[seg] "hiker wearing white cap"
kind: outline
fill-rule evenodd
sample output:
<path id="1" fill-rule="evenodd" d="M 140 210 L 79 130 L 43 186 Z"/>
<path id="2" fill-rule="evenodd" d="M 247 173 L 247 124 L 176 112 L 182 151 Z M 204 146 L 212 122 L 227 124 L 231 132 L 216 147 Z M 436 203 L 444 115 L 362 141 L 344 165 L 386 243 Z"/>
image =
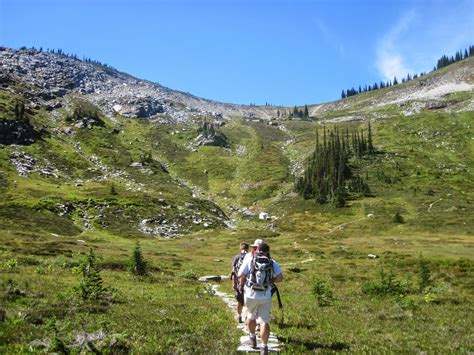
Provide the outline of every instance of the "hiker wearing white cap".
<path id="1" fill-rule="evenodd" d="M 274 283 L 283 279 L 282 271 L 277 262 L 270 258 L 270 247 L 262 241 L 259 245 L 257 250 L 251 258 L 246 257 L 238 273 L 241 285 L 244 285 L 244 299 L 247 310 L 247 325 L 253 348 L 257 348 L 257 341 L 255 331 L 257 318 L 261 319 L 260 335 L 261 341 L 261 345 L 260 354 L 268 354 L 268 342 L 270 331 L 270 314 L 272 303 L 272 294 L 271 290 Z"/>
<path id="2" fill-rule="evenodd" d="M 256 239 L 252 245 L 251 244 L 251 248 L 250 252 L 247 253 L 243 261 L 243 263 L 245 263 L 252 259 L 253 256 L 256 252 L 259 245 L 263 243 L 263 240 L 261 239 Z"/>

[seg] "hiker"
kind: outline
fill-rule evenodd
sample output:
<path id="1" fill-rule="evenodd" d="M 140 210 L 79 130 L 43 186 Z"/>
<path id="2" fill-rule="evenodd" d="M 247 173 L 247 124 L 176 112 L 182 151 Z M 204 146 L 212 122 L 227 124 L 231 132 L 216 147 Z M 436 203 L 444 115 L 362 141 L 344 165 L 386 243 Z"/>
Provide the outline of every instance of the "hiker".
<path id="1" fill-rule="evenodd" d="M 272 305 L 272 285 L 276 282 L 280 281 L 283 277 L 281 268 L 276 261 L 270 258 L 270 248 L 268 244 L 262 242 L 258 247 L 252 257 L 246 257 L 238 273 L 240 279 L 241 285 L 244 285 L 244 302 L 247 309 L 247 325 L 253 348 L 257 348 L 257 344 L 255 331 L 257 318 L 261 319 L 260 328 L 261 347 L 260 354 L 268 354 L 268 342 L 270 331 L 270 313 Z"/>
<path id="2" fill-rule="evenodd" d="M 243 261 L 243 263 L 248 262 L 251 260 L 257 251 L 258 246 L 264 242 L 262 239 L 256 239 L 252 245 L 251 246 L 252 250 L 248 253 L 247 253 Z M 260 324 L 261 323 L 257 322 L 256 327 L 256 332 L 259 333 L 260 329 Z"/>
<path id="3" fill-rule="evenodd" d="M 245 257 L 248 253 L 249 247 L 248 243 L 242 242 L 240 245 L 240 253 L 233 258 L 232 265 L 231 279 L 233 283 L 233 288 L 235 292 L 235 297 L 237 301 L 238 322 L 242 324 L 242 311 L 244 303 L 244 296 L 241 288 L 240 281 L 239 277 L 237 275 Z"/>
<path id="4" fill-rule="evenodd" d="M 252 248 L 250 252 L 246 254 L 246 258 L 245 256 L 243 263 L 247 262 L 252 259 L 253 256 L 256 252 L 259 245 L 263 243 L 263 240 L 261 239 L 256 239 L 252 245 L 251 246 Z"/>

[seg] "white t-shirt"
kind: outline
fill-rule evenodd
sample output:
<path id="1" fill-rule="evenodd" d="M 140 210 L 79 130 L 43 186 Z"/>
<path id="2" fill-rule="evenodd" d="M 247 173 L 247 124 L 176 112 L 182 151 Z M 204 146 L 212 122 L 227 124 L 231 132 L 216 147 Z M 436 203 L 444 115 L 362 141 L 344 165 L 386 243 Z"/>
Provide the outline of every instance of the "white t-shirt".
<path id="1" fill-rule="evenodd" d="M 266 291 L 257 291 L 252 289 L 245 284 L 244 291 L 244 296 L 251 299 L 271 299 L 271 286 L 268 287 Z M 242 275 L 247 275 L 250 271 L 251 264 L 253 259 L 253 256 L 246 255 L 240 268 L 238 272 L 238 278 Z M 282 272 L 281 268 L 276 261 L 272 259 L 273 265 L 273 278 L 278 277 Z"/>

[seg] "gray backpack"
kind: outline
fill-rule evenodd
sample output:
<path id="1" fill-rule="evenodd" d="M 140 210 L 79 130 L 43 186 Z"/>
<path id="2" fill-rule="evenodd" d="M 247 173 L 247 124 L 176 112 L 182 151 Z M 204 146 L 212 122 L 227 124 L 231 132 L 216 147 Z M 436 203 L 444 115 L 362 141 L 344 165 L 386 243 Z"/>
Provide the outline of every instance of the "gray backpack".
<path id="1" fill-rule="evenodd" d="M 256 254 L 253 258 L 251 263 L 250 268 L 249 274 L 247 278 L 246 285 L 252 289 L 256 291 L 265 291 L 272 285 L 273 273 L 273 260 L 265 255 L 260 254 Z"/>

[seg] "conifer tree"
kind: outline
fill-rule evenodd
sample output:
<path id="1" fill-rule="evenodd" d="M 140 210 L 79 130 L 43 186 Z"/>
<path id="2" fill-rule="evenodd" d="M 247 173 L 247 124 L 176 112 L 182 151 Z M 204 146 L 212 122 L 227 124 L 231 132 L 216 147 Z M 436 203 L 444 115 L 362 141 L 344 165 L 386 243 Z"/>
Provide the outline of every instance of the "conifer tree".
<path id="1" fill-rule="evenodd" d="M 299 111 L 297 107 L 295 106 L 294 105 L 293 113 L 292 117 L 299 117 Z"/>
<path id="2" fill-rule="evenodd" d="M 307 105 L 305 103 L 303 117 L 306 119 L 310 118 L 309 117 L 309 113 Z"/>
<path id="3" fill-rule="evenodd" d="M 372 137 L 372 133 L 370 121 L 368 121 L 368 130 L 367 147 L 368 153 L 369 155 L 373 155 L 375 151 L 373 145 Z"/>
<path id="4" fill-rule="evenodd" d="M 145 276 L 147 273 L 147 262 L 144 260 L 139 242 L 137 241 L 134 249 L 133 252 L 129 267 L 129 271 L 133 274 L 137 276 Z"/>
<path id="5" fill-rule="evenodd" d="M 81 298 L 84 300 L 96 300 L 101 299 L 104 295 L 106 290 L 103 285 L 103 281 L 100 275 L 100 271 L 97 264 L 97 260 L 95 254 L 91 248 L 88 254 L 84 259 L 79 268 L 82 274 L 82 278 L 79 284 L 76 288 L 76 290 Z"/>

